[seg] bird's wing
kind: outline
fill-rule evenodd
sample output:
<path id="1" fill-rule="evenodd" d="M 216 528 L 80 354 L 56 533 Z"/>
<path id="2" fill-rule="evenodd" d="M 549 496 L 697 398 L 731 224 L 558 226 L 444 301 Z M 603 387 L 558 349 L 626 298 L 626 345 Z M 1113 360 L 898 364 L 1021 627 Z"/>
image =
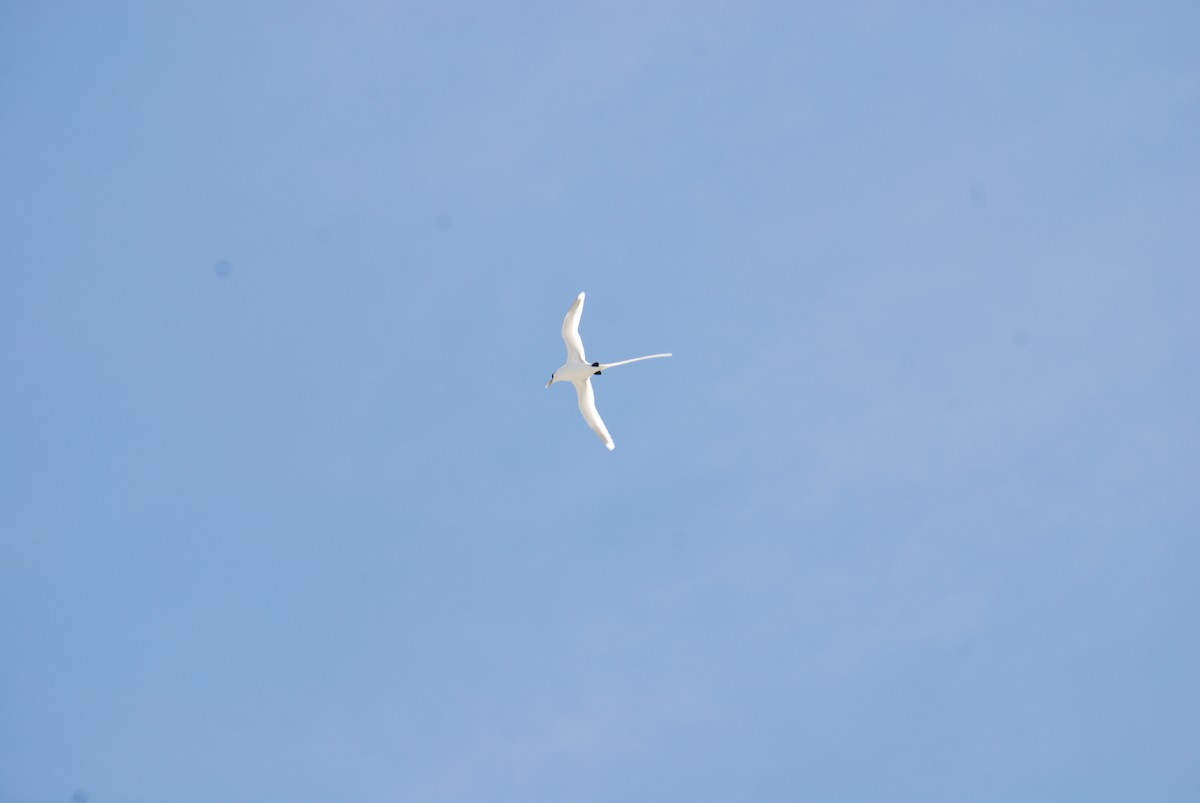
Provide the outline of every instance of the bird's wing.
<path id="1" fill-rule="evenodd" d="M 580 382 L 575 380 L 573 383 L 577 391 L 579 407 L 585 421 L 589 426 L 604 442 L 606 446 L 610 451 L 614 449 L 615 445 L 607 429 L 596 408 L 594 393 L 589 377 Z"/>
<path id="2" fill-rule="evenodd" d="M 566 346 L 568 362 L 575 361 L 586 362 L 583 343 L 578 330 L 584 303 L 585 293 L 581 292 L 576 298 L 565 317 L 562 328 L 562 336 Z"/>

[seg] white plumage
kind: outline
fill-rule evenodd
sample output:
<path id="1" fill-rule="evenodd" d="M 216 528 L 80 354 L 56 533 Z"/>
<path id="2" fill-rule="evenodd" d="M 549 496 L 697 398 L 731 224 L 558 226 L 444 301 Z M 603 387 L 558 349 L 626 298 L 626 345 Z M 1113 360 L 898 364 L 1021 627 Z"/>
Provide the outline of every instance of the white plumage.
<path id="1" fill-rule="evenodd" d="M 562 336 L 566 347 L 567 361 L 555 371 L 546 386 L 548 388 L 556 382 L 569 381 L 574 385 L 578 396 L 579 407 L 585 421 L 611 451 L 616 447 L 597 410 L 591 378 L 610 368 L 638 361 L 673 356 L 669 353 L 655 354 L 612 363 L 588 363 L 579 330 L 586 293 L 580 292 L 565 316 L 562 327 Z"/>

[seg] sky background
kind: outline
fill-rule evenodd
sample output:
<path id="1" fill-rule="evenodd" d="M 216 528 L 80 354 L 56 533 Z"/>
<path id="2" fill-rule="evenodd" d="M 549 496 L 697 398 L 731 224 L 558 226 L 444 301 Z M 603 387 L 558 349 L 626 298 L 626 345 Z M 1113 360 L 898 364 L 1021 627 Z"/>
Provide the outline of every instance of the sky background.
<path id="1" fill-rule="evenodd" d="M 0 793 L 2 803 L 638 801 L 1193 801 L 1200 798 L 1200 315 L 1200 6 L 1190 2 L 594 2 L 7 2 L 0 9 Z M 675 352 L 598 378 L 597 403 L 618 446 L 611 455 L 581 420 L 571 388 L 543 386 L 563 358 L 560 321 L 579 291 L 589 293 L 581 331 L 593 360 Z"/>

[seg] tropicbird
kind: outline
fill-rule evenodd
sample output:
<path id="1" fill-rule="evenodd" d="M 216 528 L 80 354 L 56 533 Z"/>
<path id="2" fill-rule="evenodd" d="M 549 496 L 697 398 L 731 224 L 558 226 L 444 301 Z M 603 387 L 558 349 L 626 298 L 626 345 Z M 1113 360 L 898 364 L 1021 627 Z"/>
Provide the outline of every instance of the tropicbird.
<path id="1" fill-rule="evenodd" d="M 547 389 L 556 382 L 570 381 L 576 389 L 579 407 L 585 421 L 602 440 L 610 451 L 616 446 L 597 410 L 591 377 L 611 368 L 648 359 L 673 356 L 669 353 L 654 354 L 612 363 L 588 362 L 585 355 L 583 343 L 578 330 L 586 293 L 580 292 L 568 311 L 562 324 L 562 336 L 566 346 L 567 361 L 555 371 L 546 385 Z"/>

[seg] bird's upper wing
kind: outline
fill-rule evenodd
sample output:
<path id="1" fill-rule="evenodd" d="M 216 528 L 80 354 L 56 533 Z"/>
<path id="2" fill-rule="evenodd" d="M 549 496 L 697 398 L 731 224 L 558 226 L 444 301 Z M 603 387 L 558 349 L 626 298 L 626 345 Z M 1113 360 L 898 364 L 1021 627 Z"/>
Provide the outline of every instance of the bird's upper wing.
<path id="1" fill-rule="evenodd" d="M 585 293 L 581 292 L 576 298 L 565 317 L 562 327 L 562 336 L 566 346 L 568 362 L 575 360 L 582 362 L 586 362 L 583 343 L 578 330 L 584 303 Z"/>
<path id="2" fill-rule="evenodd" d="M 606 427 L 597 410 L 592 385 L 589 377 L 580 382 L 578 381 L 572 382 L 577 390 L 579 407 L 584 419 L 589 426 L 604 442 L 606 446 L 610 451 L 614 449 L 615 445 Z"/>

